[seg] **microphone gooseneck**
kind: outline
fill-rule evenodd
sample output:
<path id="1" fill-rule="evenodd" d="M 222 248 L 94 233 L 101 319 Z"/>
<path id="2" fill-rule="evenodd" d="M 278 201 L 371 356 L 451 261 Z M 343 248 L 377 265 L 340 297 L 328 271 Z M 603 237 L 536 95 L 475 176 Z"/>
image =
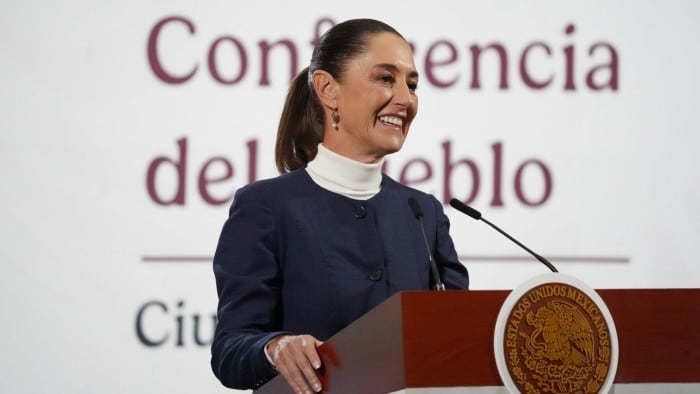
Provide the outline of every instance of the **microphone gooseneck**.
<path id="1" fill-rule="evenodd" d="M 408 198 L 408 203 L 414 215 L 419 222 L 424 242 L 427 250 L 430 267 L 433 274 L 434 280 L 434 289 L 438 291 L 445 291 L 445 285 L 441 281 L 441 279 L 429 245 L 423 221 L 423 212 L 418 201 L 413 197 Z"/>
<path id="2" fill-rule="evenodd" d="M 476 220 L 480 220 L 486 223 L 503 235 L 528 252 L 555 273 L 559 271 L 545 258 L 534 252 L 514 238 L 486 219 L 482 217 L 481 213 L 477 210 L 465 204 L 458 199 L 452 198 L 450 201 L 450 205 L 454 208 Z"/>

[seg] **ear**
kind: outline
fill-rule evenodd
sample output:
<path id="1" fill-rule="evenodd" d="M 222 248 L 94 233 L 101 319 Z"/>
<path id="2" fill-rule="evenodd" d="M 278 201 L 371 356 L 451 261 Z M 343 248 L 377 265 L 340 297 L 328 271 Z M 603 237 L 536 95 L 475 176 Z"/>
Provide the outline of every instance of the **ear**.
<path id="1" fill-rule="evenodd" d="M 338 85 L 332 75 L 325 71 L 321 70 L 315 70 L 312 76 L 312 85 L 317 96 L 323 105 L 327 108 L 333 109 L 337 108 L 337 101 Z"/>

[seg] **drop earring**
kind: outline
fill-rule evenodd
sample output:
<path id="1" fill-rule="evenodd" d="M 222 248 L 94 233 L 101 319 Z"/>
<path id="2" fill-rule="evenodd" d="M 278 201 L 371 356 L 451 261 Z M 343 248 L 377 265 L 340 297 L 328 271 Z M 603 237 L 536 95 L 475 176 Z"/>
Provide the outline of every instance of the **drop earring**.
<path id="1" fill-rule="evenodd" d="M 335 109 L 331 111 L 332 126 L 337 132 L 338 128 L 339 116 L 337 111 Z"/>

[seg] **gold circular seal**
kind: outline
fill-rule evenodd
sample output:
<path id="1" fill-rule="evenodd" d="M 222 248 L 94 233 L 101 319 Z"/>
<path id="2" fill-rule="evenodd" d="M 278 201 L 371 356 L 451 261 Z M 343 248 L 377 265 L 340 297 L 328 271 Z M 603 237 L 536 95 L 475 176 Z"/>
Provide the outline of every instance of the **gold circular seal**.
<path id="1" fill-rule="evenodd" d="M 511 384 L 505 385 L 522 393 L 596 393 L 607 390 L 616 369 L 617 342 L 615 329 L 608 311 L 597 293 L 592 297 L 591 290 L 574 285 L 563 275 L 555 274 L 550 280 L 535 284 L 511 299 L 511 305 L 501 310 L 499 343 L 494 342 L 496 354 L 500 353 L 504 366 L 499 366 L 499 372 L 505 368 Z"/>

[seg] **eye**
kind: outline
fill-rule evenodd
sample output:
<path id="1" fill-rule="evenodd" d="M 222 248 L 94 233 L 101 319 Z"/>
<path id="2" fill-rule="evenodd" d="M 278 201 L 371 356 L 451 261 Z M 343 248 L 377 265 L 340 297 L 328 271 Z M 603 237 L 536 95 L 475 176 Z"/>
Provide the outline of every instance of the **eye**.
<path id="1" fill-rule="evenodd" d="M 387 74 L 379 76 L 379 81 L 386 84 L 391 85 L 395 82 L 393 75 Z"/>
<path id="2" fill-rule="evenodd" d="M 410 91 L 415 94 L 416 91 L 418 87 L 418 84 L 415 82 L 408 82 L 407 85 Z"/>

